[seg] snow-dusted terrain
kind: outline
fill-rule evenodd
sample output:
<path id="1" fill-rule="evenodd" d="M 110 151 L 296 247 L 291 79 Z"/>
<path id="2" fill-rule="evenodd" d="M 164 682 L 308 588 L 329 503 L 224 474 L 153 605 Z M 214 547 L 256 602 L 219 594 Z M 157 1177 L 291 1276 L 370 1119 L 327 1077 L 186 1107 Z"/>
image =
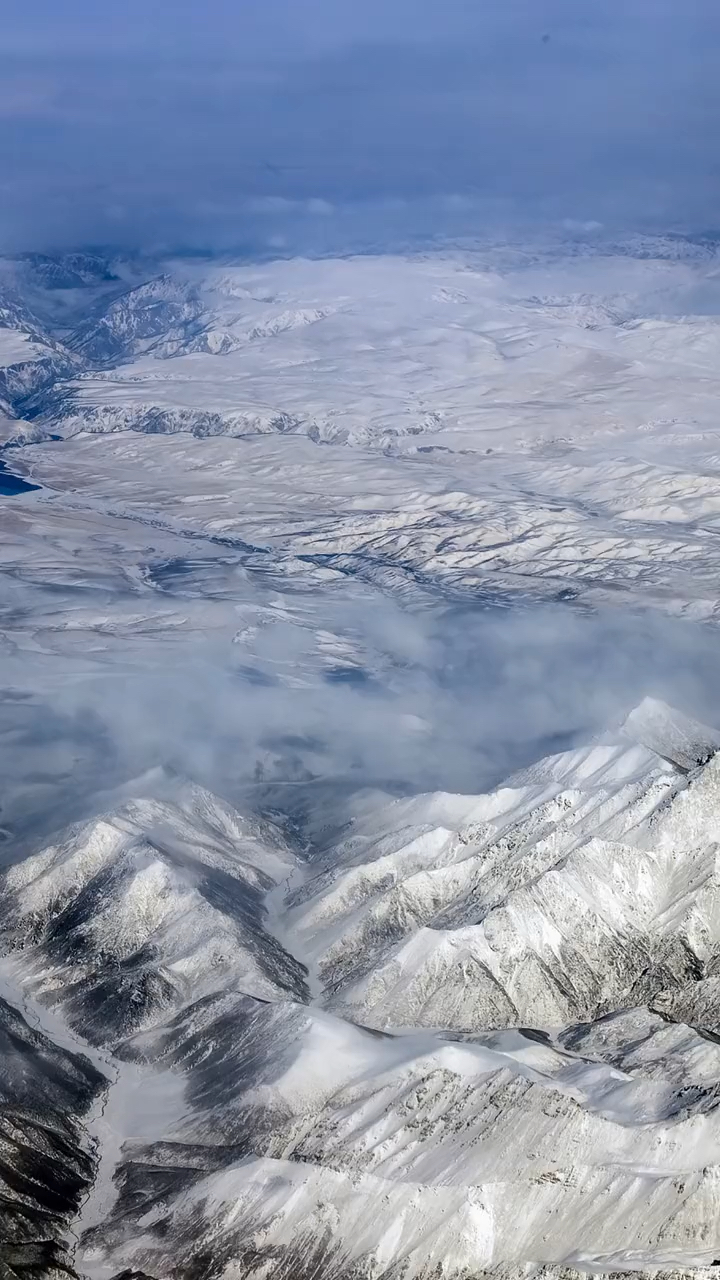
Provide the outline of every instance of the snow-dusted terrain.
<path id="1" fill-rule="evenodd" d="M 424 256 L 228 265 L 156 264 L 158 275 L 128 289 L 128 279 L 88 289 L 87 311 L 74 328 L 43 320 L 52 352 L 41 359 L 39 322 L 11 314 L 3 342 L 28 344 L 30 358 L 5 365 L 6 398 L 12 392 L 16 442 L 60 437 L 56 447 L 25 448 L 21 464 L 41 482 L 91 495 L 120 512 L 160 516 L 180 532 L 238 538 L 280 552 L 291 573 L 322 570 L 366 577 L 406 593 L 427 582 L 473 596 L 488 585 L 547 598 L 569 590 L 592 602 L 635 598 L 704 618 L 716 611 L 717 423 L 720 288 L 715 247 L 660 243 L 621 253 L 612 245 L 574 256 L 489 249 Z M 181 440 L 157 441 L 154 436 L 178 433 Z"/>
<path id="2" fill-rule="evenodd" d="M 720 1109 L 717 854 L 720 808 L 716 736 L 659 704 L 644 703 L 613 738 L 544 760 L 485 796 L 431 795 L 392 801 L 362 797 L 345 836 L 316 863 L 293 853 L 276 827 L 241 819 L 223 802 L 179 779 L 149 776 L 135 786 L 136 795 L 7 870 L 2 877 L 4 995 L 38 1028 L 34 1034 L 9 1007 L 44 1071 L 62 1053 L 75 1143 L 96 1156 L 95 1178 L 74 1218 L 70 1194 L 63 1216 L 78 1274 L 106 1278 L 131 1267 L 157 1277 L 267 1276 L 407 1277 L 507 1275 L 531 1265 L 615 1271 L 712 1265 L 720 1250 Z M 52 1126 L 43 1141 L 63 1167 L 71 1154 Z M 9 1212 L 15 1233 L 24 1198 L 11 1181 Z M 90 1082 L 102 1091 L 102 1107 L 87 1112 Z M 20 1083 L 10 1074 L 5 1087 L 14 1108 Z"/>
<path id="3" fill-rule="evenodd" d="M 720 731 L 718 632 L 720 565 L 720 257 L 714 239 L 671 237 L 516 246 L 496 242 L 404 255 L 266 262 L 29 255 L 0 262 L 0 840 L 1 1280 L 481 1280 L 567 1280 L 581 1272 L 714 1276 L 720 1264 Z"/>

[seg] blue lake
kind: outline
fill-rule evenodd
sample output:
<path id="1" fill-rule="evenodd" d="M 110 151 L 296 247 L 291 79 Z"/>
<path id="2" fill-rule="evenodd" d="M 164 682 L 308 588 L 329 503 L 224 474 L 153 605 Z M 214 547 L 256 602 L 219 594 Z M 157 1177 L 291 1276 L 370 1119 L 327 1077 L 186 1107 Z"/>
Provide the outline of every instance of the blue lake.
<path id="1" fill-rule="evenodd" d="M 35 490 L 41 487 L 28 481 L 8 471 L 6 463 L 0 461 L 0 497 L 5 496 L 15 496 Z"/>

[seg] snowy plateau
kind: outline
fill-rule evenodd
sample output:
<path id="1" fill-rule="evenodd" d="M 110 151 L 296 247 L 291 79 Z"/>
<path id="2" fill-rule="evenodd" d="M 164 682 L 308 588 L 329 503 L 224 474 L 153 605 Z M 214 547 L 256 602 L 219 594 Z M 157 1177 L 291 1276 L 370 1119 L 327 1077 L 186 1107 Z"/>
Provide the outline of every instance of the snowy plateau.
<path id="1" fill-rule="evenodd" d="M 406 253 L 259 261 L 83 252 L 0 259 L 0 1280 L 576 1280 L 580 1276 L 720 1277 L 720 242 L 716 236 L 608 236 L 514 243 L 497 238 Z"/>

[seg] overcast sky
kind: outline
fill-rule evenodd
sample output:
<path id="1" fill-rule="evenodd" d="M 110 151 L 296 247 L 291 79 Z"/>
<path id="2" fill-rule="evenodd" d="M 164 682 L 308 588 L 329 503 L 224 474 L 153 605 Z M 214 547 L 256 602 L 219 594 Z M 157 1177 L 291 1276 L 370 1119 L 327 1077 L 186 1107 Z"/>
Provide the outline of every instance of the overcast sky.
<path id="1" fill-rule="evenodd" d="M 5 0 L 0 45 L 0 229 L 5 248 L 73 242 L 283 244 L 287 237 L 401 234 L 423 228 L 469 229 L 495 208 L 504 217 L 719 225 L 720 5 L 716 0 L 203 0 L 61 0 Z"/>

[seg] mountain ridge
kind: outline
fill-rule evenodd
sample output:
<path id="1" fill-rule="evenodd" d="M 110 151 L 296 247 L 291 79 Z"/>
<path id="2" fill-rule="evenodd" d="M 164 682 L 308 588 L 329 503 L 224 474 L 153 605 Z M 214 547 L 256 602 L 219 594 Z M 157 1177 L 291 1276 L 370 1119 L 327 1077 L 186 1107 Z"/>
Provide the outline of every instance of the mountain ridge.
<path id="1" fill-rule="evenodd" d="M 486 797 L 420 797 L 367 808 L 335 849 L 320 856 L 333 872 L 299 864 L 278 828 L 241 817 L 209 793 L 175 778 L 164 800 L 138 799 L 71 831 L 67 838 L 2 873 L 4 966 L 26 1006 L 46 1020 L 43 1036 L 68 1024 L 71 1044 L 101 1055 L 107 1097 L 99 1118 L 96 1181 L 78 1221 L 74 1270 L 92 1280 L 129 1270 L 179 1280 L 225 1276 L 228 1268 L 259 1280 L 271 1263 L 279 1276 L 403 1278 L 509 1276 L 533 1269 L 554 1277 L 553 1267 L 656 1274 L 690 1253 L 701 1276 L 719 1251 L 708 1212 L 719 1194 L 711 1167 L 720 1154 L 720 1011 L 711 957 L 720 953 L 720 917 L 704 914 L 702 857 L 695 877 L 678 883 L 673 867 L 680 831 L 701 851 L 720 820 L 720 770 L 714 733 L 653 700 L 631 713 L 615 737 L 538 762 Z M 357 1009 L 296 982 L 305 965 L 322 976 L 297 927 L 296 914 L 329 900 L 344 866 L 372 869 L 374 846 L 406 869 L 460 866 L 499 824 L 506 840 L 519 821 L 520 849 L 543 843 L 573 813 L 585 832 L 569 855 L 558 842 L 560 875 L 575 861 L 592 868 L 602 823 L 622 824 L 637 860 L 652 856 L 663 880 L 658 910 L 668 938 L 687 936 L 711 966 L 707 975 L 667 950 L 654 987 L 613 986 L 613 970 L 633 973 L 635 943 L 597 963 L 606 1009 L 567 1004 L 569 1016 L 552 1023 L 535 998 L 535 1019 L 519 1006 L 498 1022 L 455 1023 L 448 991 L 427 1028 L 365 1027 Z M 211 891 L 212 936 L 239 917 L 226 878 L 243 885 L 244 911 L 260 912 L 253 927 L 275 975 L 275 987 L 258 986 L 252 968 L 196 969 L 192 920 L 206 909 L 184 882 L 181 898 L 184 985 L 161 1000 L 139 1002 L 131 1019 L 115 1017 L 110 991 L 103 996 L 104 1021 L 77 995 L 77 977 L 92 994 L 95 955 L 113 956 L 116 975 L 154 939 L 158 975 L 176 972 L 175 932 L 158 914 L 165 890 L 151 892 L 151 917 L 135 912 L 128 932 L 123 858 L 132 860 L 130 887 L 160 860 L 203 888 L 204 876 L 222 870 L 222 892 Z M 277 969 L 278 939 L 298 941 L 301 959 Z M 453 978 L 452 990 L 475 1000 L 479 969 Z M 87 889 L 106 866 L 121 867 L 87 906 Z M 615 889 L 637 915 L 636 880 Z M 120 909 L 108 934 L 102 923 L 107 908 Z M 358 947 L 343 923 L 332 934 Z M 656 749 L 639 745 L 652 727 Z M 76 929 L 84 930 L 81 951 L 71 940 Z M 382 973 L 382 952 L 368 950 Z"/>

